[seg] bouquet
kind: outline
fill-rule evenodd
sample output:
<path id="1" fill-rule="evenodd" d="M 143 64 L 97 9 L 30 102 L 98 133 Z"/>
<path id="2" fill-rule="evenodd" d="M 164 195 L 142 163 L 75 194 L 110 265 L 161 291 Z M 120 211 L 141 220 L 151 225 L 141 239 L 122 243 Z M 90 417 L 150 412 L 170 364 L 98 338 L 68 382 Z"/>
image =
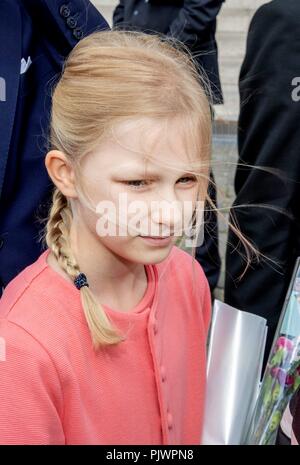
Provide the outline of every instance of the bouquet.
<path id="1" fill-rule="evenodd" d="M 275 444 L 278 428 L 285 409 L 289 401 L 300 385 L 300 259 L 298 259 L 296 265 L 294 273 L 279 323 L 259 394 L 247 439 L 247 444 L 260 445 L 271 445 Z"/>

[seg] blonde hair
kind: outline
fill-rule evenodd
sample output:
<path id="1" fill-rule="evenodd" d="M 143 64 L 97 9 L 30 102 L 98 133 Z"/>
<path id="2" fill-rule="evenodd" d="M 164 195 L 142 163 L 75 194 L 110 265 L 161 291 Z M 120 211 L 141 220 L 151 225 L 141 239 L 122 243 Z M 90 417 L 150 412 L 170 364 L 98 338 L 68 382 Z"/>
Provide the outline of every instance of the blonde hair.
<path id="1" fill-rule="evenodd" d="M 176 116 L 182 117 L 188 139 L 198 157 L 209 166 L 211 146 L 211 110 L 207 96 L 208 88 L 188 51 L 174 42 L 158 36 L 136 32 L 118 31 L 114 30 L 94 33 L 80 41 L 70 54 L 65 64 L 62 75 L 53 93 L 50 142 L 52 148 L 62 151 L 73 164 L 92 151 L 109 133 L 115 124 L 133 118 L 149 117 L 165 119 Z M 47 223 L 45 236 L 46 242 L 56 258 L 61 268 L 74 280 L 80 272 L 70 246 L 69 235 L 72 218 L 72 210 L 68 199 L 56 188 L 53 195 L 53 202 Z M 112 325 L 100 303 L 96 301 L 89 287 L 82 287 L 80 291 L 82 303 L 94 346 L 96 348 L 121 342 L 124 338 Z"/>

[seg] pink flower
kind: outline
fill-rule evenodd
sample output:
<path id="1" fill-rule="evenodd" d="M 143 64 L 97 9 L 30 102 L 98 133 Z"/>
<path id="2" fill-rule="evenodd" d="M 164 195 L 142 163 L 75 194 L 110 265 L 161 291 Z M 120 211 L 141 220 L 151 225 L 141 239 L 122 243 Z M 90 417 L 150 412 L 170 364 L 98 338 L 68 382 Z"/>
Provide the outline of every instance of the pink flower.
<path id="1" fill-rule="evenodd" d="M 289 339 L 283 336 L 279 337 L 276 343 L 276 347 L 278 348 L 282 348 L 280 347 L 287 349 L 288 351 L 292 351 L 293 349 L 293 342 Z"/>
<path id="2" fill-rule="evenodd" d="M 287 374 L 285 381 L 285 385 L 288 386 L 292 386 L 294 383 L 294 376 Z"/>
<path id="3" fill-rule="evenodd" d="M 279 368 L 277 367 L 273 367 L 272 369 L 271 367 L 270 373 L 273 378 L 277 378 L 279 370 Z"/>
<path id="4" fill-rule="evenodd" d="M 287 373 L 284 369 L 276 367 L 275 367 L 271 369 L 271 376 L 274 378 L 276 378 L 280 385 L 284 387 L 284 386 L 288 387 L 294 384 L 294 376 L 291 375 Z"/>

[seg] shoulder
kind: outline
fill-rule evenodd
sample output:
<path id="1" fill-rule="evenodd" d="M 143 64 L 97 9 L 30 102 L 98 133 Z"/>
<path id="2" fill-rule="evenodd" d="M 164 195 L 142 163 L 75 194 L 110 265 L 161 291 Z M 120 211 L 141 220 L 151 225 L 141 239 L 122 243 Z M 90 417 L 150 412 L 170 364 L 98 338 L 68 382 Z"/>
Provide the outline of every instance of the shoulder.
<path id="1" fill-rule="evenodd" d="M 270 0 L 261 6 L 257 10 L 254 16 L 271 15 L 277 15 L 282 17 L 289 16 L 296 11 L 299 11 L 300 6 L 298 0 Z"/>
<path id="2" fill-rule="evenodd" d="M 60 333 L 67 331 L 66 321 L 68 309 L 68 305 L 74 305 L 74 298 L 77 293 L 72 294 L 72 288 L 64 287 L 64 281 L 58 277 L 56 273 L 51 272 L 47 264 L 46 258 L 48 251 L 44 251 L 35 262 L 26 268 L 12 280 L 4 290 L 3 296 L 0 300 L 0 320 L 4 325 L 4 320 L 22 328 L 27 332 L 40 340 L 45 341 L 53 336 L 58 337 Z M 70 294 L 66 293 L 69 289 Z"/>
<path id="3" fill-rule="evenodd" d="M 274 0 L 258 8 L 251 21 L 247 38 L 247 44 L 246 55 L 241 69 L 240 78 L 240 87 L 242 92 L 245 92 L 245 99 L 250 92 L 252 100 L 271 98 L 270 104 L 277 103 L 282 97 L 292 103 L 291 94 L 292 90 L 291 85 L 292 78 L 297 75 L 297 63 L 294 57 L 299 54 L 300 38 L 299 20 L 300 10 L 300 3 L 296 0 Z M 249 110 L 248 105 L 242 105 L 246 112 Z M 298 106 L 293 104 L 293 108 Z"/>
<path id="4" fill-rule="evenodd" d="M 5 287 L 4 292 L 0 300 L 0 318 L 7 318 L 17 306 L 19 301 L 23 299 L 34 299 L 37 289 L 42 289 L 37 285 L 46 267 L 46 262 L 45 258 L 46 252 L 43 252 L 35 262 L 28 266 L 21 272 Z"/>

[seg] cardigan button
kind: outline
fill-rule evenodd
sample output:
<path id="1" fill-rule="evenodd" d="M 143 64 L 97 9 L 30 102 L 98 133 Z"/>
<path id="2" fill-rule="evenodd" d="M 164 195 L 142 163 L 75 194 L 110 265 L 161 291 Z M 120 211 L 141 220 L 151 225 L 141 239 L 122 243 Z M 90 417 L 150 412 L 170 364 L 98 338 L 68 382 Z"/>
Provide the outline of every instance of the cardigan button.
<path id="1" fill-rule="evenodd" d="M 161 369 L 161 376 L 162 382 L 165 382 L 166 381 L 166 377 L 165 368 L 162 364 Z"/>
<path id="2" fill-rule="evenodd" d="M 173 428 L 173 417 L 171 413 L 169 411 L 167 414 L 167 422 L 168 428 L 169 430 Z"/>
<path id="3" fill-rule="evenodd" d="M 154 334 L 157 334 L 158 330 L 158 323 L 156 317 L 153 315 L 151 319 L 152 326 Z"/>

